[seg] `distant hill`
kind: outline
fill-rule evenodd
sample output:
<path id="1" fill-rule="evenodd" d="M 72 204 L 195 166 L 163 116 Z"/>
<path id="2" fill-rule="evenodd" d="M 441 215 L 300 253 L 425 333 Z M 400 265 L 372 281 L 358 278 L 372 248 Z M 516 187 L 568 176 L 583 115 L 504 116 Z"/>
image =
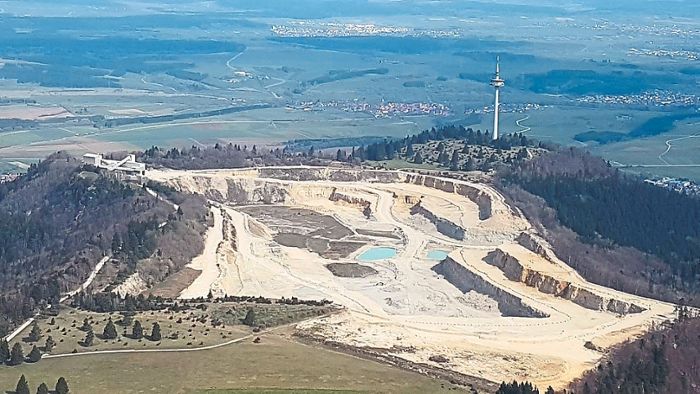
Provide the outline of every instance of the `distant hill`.
<path id="1" fill-rule="evenodd" d="M 140 260 L 158 254 L 159 260 L 170 262 L 152 270 L 150 280 L 157 280 L 168 274 L 164 271 L 172 265 L 181 266 L 203 248 L 199 232 L 204 230 L 206 211 L 203 201 L 196 197 L 172 194 L 181 206 L 181 215 L 175 214 L 170 204 L 155 197 L 138 185 L 123 183 L 84 165 L 77 159 L 65 154 L 55 154 L 37 165 L 32 165 L 27 174 L 12 182 L 0 184 L 0 293 L 4 295 L 0 302 L 0 335 L 4 335 L 18 321 L 32 315 L 40 305 L 56 302 L 61 293 L 75 288 L 84 281 L 100 259 L 106 255 L 113 255 L 108 271 L 124 276 L 138 269 Z M 97 284 L 103 286 L 115 278 L 108 276 L 98 277 Z M 166 239 L 174 245 L 162 245 Z M 184 249 L 176 244 L 185 245 Z"/>

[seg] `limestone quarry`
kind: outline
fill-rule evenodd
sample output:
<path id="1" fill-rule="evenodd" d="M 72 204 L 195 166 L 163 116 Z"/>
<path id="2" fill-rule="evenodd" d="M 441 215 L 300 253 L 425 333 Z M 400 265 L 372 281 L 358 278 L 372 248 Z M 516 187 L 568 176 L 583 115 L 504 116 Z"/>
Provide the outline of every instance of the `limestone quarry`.
<path id="1" fill-rule="evenodd" d="M 345 307 L 344 312 L 300 323 L 298 330 L 319 341 L 361 348 L 382 349 L 392 356 L 494 381 L 514 379 L 533 381 L 536 385 L 561 387 L 595 365 L 606 348 L 643 332 L 651 324 L 673 317 L 673 305 L 620 292 L 589 283 L 557 257 L 555 253 L 517 209 L 508 205 L 502 195 L 489 185 L 399 171 L 380 171 L 309 167 L 276 167 L 255 169 L 192 171 L 152 170 L 147 177 L 187 192 L 202 194 L 209 200 L 214 222 L 206 234 L 205 249 L 188 267 L 202 272 L 179 296 L 189 298 L 213 295 L 242 295 L 330 300 Z M 437 260 L 430 257 L 438 250 L 447 257 Z"/>

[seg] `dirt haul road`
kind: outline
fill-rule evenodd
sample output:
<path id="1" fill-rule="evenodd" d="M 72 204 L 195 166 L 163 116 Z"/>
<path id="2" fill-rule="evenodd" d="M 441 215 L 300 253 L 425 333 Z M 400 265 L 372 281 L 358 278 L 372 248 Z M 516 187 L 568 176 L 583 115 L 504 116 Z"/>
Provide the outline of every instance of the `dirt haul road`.
<path id="1" fill-rule="evenodd" d="M 587 341 L 605 348 L 643 332 L 649 325 L 672 317 L 674 306 L 591 284 L 562 262 L 517 210 L 507 205 L 502 195 L 487 185 L 408 173 L 301 167 L 238 170 L 182 171 L 150 171 L 146 176 L 179 189 L 202 194 L 212 201 L 215 223 L 207 235 L 205 251 L 190 266 L 203 272 L 180 296 L 184 298 L 203 296 L 207 293 L 329 299 L 348 308 L 346 312 L 305 322 L 297 327 L 320 340 L 333 340 L 350 346 L 383 348 L 392 355 L 495 381 L 515 379 L 532 381 L 541 386 L 562 387 L 601 359 L 602 353 L 583 346 Z M 339 277 L 325 267 L 329 263 L 370 266 L 375 274 Z M 373 261 L 361 261 L 356 258 L 367 250 L 379 246 L 396 249 L 395 256 Z M 450 255 L 440 261 L 427 257 L 431 251 L 445 251 Z M 439 364 L 428 359 L 443 354 L 449 361 Z M 313 228 L 322 219 L 328 228 Z M 363 214 L 368 206 L 371 211 L 369 219 Z"/>

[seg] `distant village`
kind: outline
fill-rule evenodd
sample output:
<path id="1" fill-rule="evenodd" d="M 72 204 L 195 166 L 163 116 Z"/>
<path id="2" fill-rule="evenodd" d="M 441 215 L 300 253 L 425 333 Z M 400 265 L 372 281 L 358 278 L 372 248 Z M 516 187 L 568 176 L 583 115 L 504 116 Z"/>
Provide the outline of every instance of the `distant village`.
<path id="1" fill-rule="evenodd" d="M 692 181 L 673 178 L 665 177 L 660 179 L 645 179 L 645 182 L 650 184 L 683 194 L 696 196 L 700 196 L 700 185 Z"/>
<path id="2" fill-rule="evenodd" d="M 700 105 L 700 97 L 693 95 L 661 90 L 655 90 L 639 94 L 625 95 L 594 95 L 584 96 L 577 99 L 578 102 L 588 104 L 623 105 L 652 106 L 654 107 L 677 106 L 691 106 Z"/>

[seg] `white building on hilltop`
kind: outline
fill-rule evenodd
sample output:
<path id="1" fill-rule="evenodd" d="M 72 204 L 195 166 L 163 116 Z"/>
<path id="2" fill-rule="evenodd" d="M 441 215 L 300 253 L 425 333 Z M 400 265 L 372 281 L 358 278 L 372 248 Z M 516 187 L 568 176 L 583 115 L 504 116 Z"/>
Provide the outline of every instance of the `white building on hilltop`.
<path id="1" fill-rule="evenodd" d="M 83 156 L 83 162 L 86 164 L 92 165 L 98 168 L 107 170 L 123 177 L 128 180 L 138 180 L 145 175 L 146 167 L 146 163 L 140 163 L 136 161 L 135 155 L 131 154 L 127 155 L 123 160 L 114 160 L 104 159 L 101 154 L 93 154 L 89 153 L 84 155 Z"/>

